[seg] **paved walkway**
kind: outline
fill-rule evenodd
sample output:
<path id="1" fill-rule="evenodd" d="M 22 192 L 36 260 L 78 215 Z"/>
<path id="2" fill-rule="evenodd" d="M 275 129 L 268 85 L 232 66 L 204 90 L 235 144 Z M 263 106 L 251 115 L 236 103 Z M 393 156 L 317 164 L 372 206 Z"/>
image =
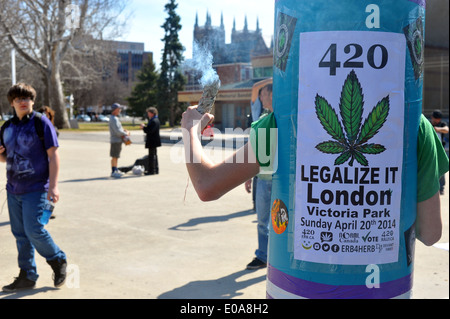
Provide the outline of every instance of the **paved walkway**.
<path id="1" fill-rule="evenodd" d="M 237 298 L 264 299 L 266 270 L 248 271 L 244 268 L 251 260 L 257 244 L 255 215 L 252 211 L 251 195 L 246 193 L 243 186 L 237 188 L 216 202 L 201 203 L 189 181 L 185 166 L 182 162 L 182 145 L 166 144 L 159 149 L 160 175 L 136 177 L 129 173 L 120 179 L 111 179 L 108 137 L 107 133 L 74 133 L 62 132 L 60 138 L 60 151 L 61 161 L 60 184 L 61 199 L 55 210 L 56 219 L 50 221 L 48 227 L 57 244 L 68 254 L 69 276 L 65 286 L 61 289 L 53 289 L 51 269 L 41 256 L 36 257 L 40 277 L 34 290 L 12 294 L 0 294 L 0 299 L 19 298 L 101 299 L 106 298 L 207 298 L 220 299 Z M 448 244 L 446 250 L 416 244 L 414 298 L 449 298 Z M 10 283 L 18 273 L 15 242 L 10 231 L 7 205 L 3 204 L 0 213 L 0 286 Z M 119 165 L 131 165 L 135 159 L 146 155 L 141 134 L 133 132 L 133 145 L 124 147 Z M 448 188 L 442 200 L 445 229 L 441 243 L 448 243 Z M 4 190 L 0 194 L 0 206 L 5 202 L 6 194 Z M 5 165 L 0 163 L 0 171 L 4 172 Z"/>

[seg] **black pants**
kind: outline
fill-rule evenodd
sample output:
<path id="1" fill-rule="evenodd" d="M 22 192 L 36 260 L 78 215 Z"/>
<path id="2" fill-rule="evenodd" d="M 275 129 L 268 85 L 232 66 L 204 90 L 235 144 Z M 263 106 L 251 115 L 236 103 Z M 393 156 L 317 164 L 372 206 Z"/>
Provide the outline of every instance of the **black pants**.
<path id="1" fill-rule="evenodd" d="M 148 171 L 144 172 L 149 175 L 154 174 L 159 174 L 159 169 L 157 152 L 157 148 L 156 147 L 154 148 L 149 148 L 148 167 Z"/>

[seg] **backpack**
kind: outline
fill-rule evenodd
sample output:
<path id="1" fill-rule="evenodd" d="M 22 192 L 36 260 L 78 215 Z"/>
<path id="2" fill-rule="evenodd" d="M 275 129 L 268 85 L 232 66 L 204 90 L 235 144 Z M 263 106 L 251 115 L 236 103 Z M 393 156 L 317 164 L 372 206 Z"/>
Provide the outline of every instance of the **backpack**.
<path id="1" fill-rule="evenodd" d="M 43 126 L 42 119 L 43 114 L 38 112 L 34 112 L 35 114 L 35 119 L 34 123 L 37 135 L 41 141 L 45 151 L 44 138 L 44 130 Z M 2 145 L 6 148 L 4 144 L 4 140 L 3 137 L 5 129 L 11 124 L 14 119 L 13 117 L 13 119 L 9 119 L 1 126 L 0 131 L 0 137 L 1 145 Z"/>

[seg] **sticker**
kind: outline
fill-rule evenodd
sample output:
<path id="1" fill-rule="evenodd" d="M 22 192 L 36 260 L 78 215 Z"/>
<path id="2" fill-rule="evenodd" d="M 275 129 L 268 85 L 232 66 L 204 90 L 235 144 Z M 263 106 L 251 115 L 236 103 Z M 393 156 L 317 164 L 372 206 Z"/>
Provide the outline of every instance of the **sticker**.
<path id="1" fill-rule="evenodd" d="M 331 264 L 361 265 L 397 262 L 400 237 L 400 206 L 401 200 L 404 118 L 404 84 L 406 43 L 404 35 L 395 33 L 364 31 L 303 32 L 300 36 L 300 53 L 297 158 L 294 234 L 294 258 L 298 260 Z"/>
<path id="2" fill-rule="evenodd" d="M 419 79 L 423 73 L 424 61 L 424 47 L 423 30 L 422 19 L 420 16 L 415 22 L 407 26 L 403 29 L 407 42 L 414 71 L 415 79 Z"/>
<path id="3" fill-rule="evenodd" d="M 286 206 L 282 200 L 276 199 L 273 203 L 271 210 L 271 214 L 272 224 L 274 231 L 277 234 L 283 234 L 286 229 L 288 225 L 289 221 L 289 217 L 288 210 Z"/>
<path id="4" fill-rule="evenodd" d="M 414 260 L 415 245 L 415 241 L 416 237 L 415 230 L 416 224 L 415 226 L 415 222 L 411 227 L 404 232 L 406 251 L 406 260 L 408 268 L 413 262 Z"/>
<path id="5" fill-rule="evenodd" d="M 288 59 L 293 36 L 297 20 L 297 19 L 288 15 L 279 12 L 276 25 L 276 36 L 274 53 L 274 65 L 281 70 L 285 71 Z"/>

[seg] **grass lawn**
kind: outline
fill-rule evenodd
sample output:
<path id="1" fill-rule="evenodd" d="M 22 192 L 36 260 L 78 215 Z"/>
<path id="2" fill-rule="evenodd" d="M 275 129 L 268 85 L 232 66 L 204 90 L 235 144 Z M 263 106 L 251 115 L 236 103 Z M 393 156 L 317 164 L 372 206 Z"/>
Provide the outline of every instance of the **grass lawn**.
<path id="1" fill-rule="evenodd" d="M 78 122 L 79 129 L 64 129 L 58 130 L 63 132 L 65 131 L 78 132 L 103 131 L 109 131 L 109 123 L 105 122 Z M 147 123 L 147 121 L 138 121 L 134 124 L 131 122 L 122 121 L 124 122 L 121 122 L 124 129 L 131 131 L 141 130 L 140 125 L 140 123 Z M 170 126 L 166 125 L 161 125 L 161 128 L 167 128 Z M 4 121 L 0 119 L 0 126 L 3 125 Z"/>
<path id="2" fill-rule="evenodd" d="M 60 131 L 86 132 L 91 131 L 108 131 L 109 129 L 109 124 L 106 122 L 78 122 L 79 129 L 61 129 Z M 133 125 L 132 123 L 122 122 L 122 124 L 123 128 L 130 131 L 137 130 L 141 130 L 140 128 L 140 124 L 138 123 Z"/>

